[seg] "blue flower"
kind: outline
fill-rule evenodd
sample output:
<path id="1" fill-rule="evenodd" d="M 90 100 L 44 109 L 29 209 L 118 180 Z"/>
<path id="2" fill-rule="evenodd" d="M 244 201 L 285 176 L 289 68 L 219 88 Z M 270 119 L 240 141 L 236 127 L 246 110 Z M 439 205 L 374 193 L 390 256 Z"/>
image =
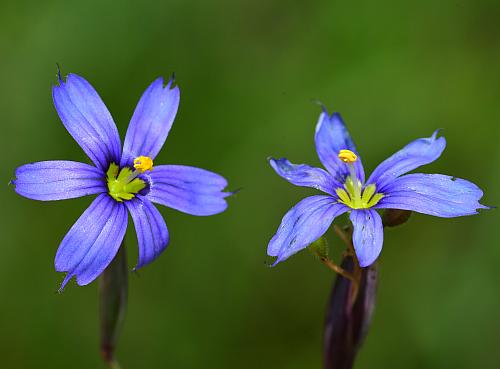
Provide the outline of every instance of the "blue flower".
<path id="1" fill-rule="evenodd" d="M 437 137 L 437 130 L 431 137 L 418 139 L 412 142 L 381 163 L 366 181 L 362 163 L 353 141 L 340 115 L 336 113 L 329 115 L 325 110 L 320 116 L 316 127 L 315 140 L 317 152 L 320 160 L 327 170 L 313 167 L 304 164 L 296 165 L 291 163 L 286 159 L 270 159 L 270 164 L 279 175 L 295 185 L 315 188 L 328 194 L 308 197 L 304 199 L 286 213 L 277 232 L 269 243 L 267 253 L 276 258 L 275 265 L 303 249 L 323 235 L 336 217 L 349 211 L 353 229 L 353 244 L 361 267 L 370 266 L 380 254 L 383 242 L 383 226 L 381 218 L 375 209 L 403 209 L 445 218 L 477 214 L 477 210 L 487 208 L 479 203 L 483 193 L 475 184 L 465 180 L 441 174 L 405 174 L 408 172 L 436 160 L 442 153 L 446 145 L 445 137 Z"/>
<path id="2" fill-rule="evenodd" d="M 158 78 L 146 89 L 135 110 L 129 125 L 122 150 L 117 128 L 109 112 L 94 88 L 82 77 L 70 73 L 65 82 L 59 76 L 59 85 L 53 87 L 53 98 L 56 109 L 65 127 L 92 161 L 94 165 L 68 161 L 45 161 L 21 166 L 16 170 L 15 191 L 25 197 L 41 201 L 68 199 L 89 195 L 98 195 L 67 233 L 58 249 L 55 260 L 55 270 L 67 273 L 60 289 L 75 275 L 78 285 L 86 285 L 98 277 L 110 263 L 118 251 L 126 231 L 128 219 L 127 210 L 131 214 L 137 234 L 139 250 L 137 269 L 155 260 L 166 247 L 169 241 L 169 233 L 164 220 L 153 202 L 193 215 L 204 216 L 223 212 L 227 206 L 225 198 L 230 194 L 222 191 L 228 184 L 222 176 L 199 168 L 177 165 L 167 165 L 153 166 L 153 160 L 162 147 L 171 128 L 178 109 L 180 94 L 178 87 L 173 87 L 172 79 L 165 87 L 162 78 Z"/>

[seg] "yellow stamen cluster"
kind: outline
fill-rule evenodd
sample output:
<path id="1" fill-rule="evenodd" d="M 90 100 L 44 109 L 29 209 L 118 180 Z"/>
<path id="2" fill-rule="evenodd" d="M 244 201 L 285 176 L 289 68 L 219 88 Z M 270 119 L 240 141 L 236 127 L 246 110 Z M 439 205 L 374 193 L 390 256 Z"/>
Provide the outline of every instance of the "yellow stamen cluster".
<path id="1" fill-rule="evenodd" d="M 153 166 L 153 161 L 150 157 L 144 156 L 140 156 L 134 159 L 134 167 L 138 172 L 143 173 L 148 170 L 152 172 Z"/>
<path id="2" fill-rule="evenodd" d="M 128 167 L 124 167 L 121 171 L 117 164 L 111 163 L 107 173 L 107 180 L 108 192 L 116 201 L 121 202 L 132 199 L 141 191 L 146 188 L 146 182 L 136 176 L 132 175 L 132 169 Z"/>
<path id="3" fill-rule="evenodd" d="M 343 149 L 341 150 L 340 150 L 338 154 L 338 158 L 345 163 L 354 163 L 357 159 L 357 155 L 353 152 L 351 150 Z"/>
<path id="4" fill-rule="evenodd" d="M 377 193 L 376 185 L 372 184 L 365 186 L 359 181 L 356 175 L 356 170 L 353 164 L 358 158 L 356 154 L 350 150 L 346 149 L 341 149 L 338 154 L 338 158 L 343 162 L 347 164 L 349 170 L 349 174 L 346 179 L 343 188 L 337 188 L 335 191 L 341 204 L 342 203 L 353 209 L 366 209 L 375 206 L 385 195 L 381 193 Z"/>

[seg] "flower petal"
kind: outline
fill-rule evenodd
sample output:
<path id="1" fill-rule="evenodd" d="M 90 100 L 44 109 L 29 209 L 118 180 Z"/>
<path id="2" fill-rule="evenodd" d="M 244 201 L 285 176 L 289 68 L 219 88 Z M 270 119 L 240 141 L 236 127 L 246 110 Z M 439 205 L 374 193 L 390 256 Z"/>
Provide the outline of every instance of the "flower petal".
<path id="1" fill-rule="evenodd" d="M 331 224 L 334 218 L 349 210 L 345 205 L 338 203 L 330 196 L 316 195 L 304 199 L 287 212 L 283 218 L 277 232 L 268 244 L 267 254 L 271 256 L 277 256 L 277 260 L 274 262 L 273 266 L 308 246 L 315 241 L 325 233 Z"/>
<path id="2" fill-rule="evenodd" d="M 32 199 L 45 201 L 75 198 L 88 195 L 107 192 L 104 173 L 98 168 L 83 163 L 68 161 L 44 161 L 24 165 L 16 169 L 16 179 L 11 182 L 15 185 L 15 191 L 22 196 Z"/>
<path id="3" fill-rule="evenodd" d="M 320 116 L 316 128 L 315 140 L 317 152 L 320 160 L 325 167 L 336 179 L 339 183 L 344 183 L 346 178 L 349 174 L 349 168 L 347 164 L 341 161 L 338 157 L 339 151 L 343 149 L 347 149 L 354 152 L 359 157 L 354 163 L 357 179 L 364 183 L 364 171 L 361 160 L 354 143 L 339 113 L 334 113 L 330 116 L 325 109 Z"/>
<path id="4" fill-rule="evenodd" d="M 294 185 L 315 188 L 334 196 L 336 187 L 341 189 L 342 185 L 334 179 L 330 173 L 320 168 L 316 168 L 303 164 L 293 164 L 285 158 L 277 159 L 271 158 L 269 161 L 276 173 Z"/>
<path id="5" fill-rule="evenodd" d="M 58 272 L 68 272 L 61 286 L 61 291 L 70 279 L 75 275 L 78 285 L 82 286 L 91 282 L 100 275 L 113 259 L 121 245 L 127 226 L 127 212 L 124 205 L 115 201 L 106 194 L 100 194 L 80 217 L 65 236 L 57 252 L 55 260 L 55 267 Z"/>
<path id="6" fill-rule="evenodd" d="M 171 88 L 174 80 L 170 80 L 166 87 L 163 87 L 163 78 L 160 77 L 151 84 L 143 94 L 135 110 L 127 131 L 121 161 L 121 166 L 131 166 L 134 158 L 141 156 L 147 156 L 154 159 L 162 147 L 167 137 L 172 125 L 178 109 L 180 94 L 178 86 Z"/>
<path id="7" fill-rule="evenodd" d="M 396 179 L 386 186 L 384 197 L 380 201 L 375 207 L 378 208 L 391 208 L 396 209 L 409 210 L 430 215 L 447 218 L 477 214 L 477 209 L 489 208 L 478 203 L 483 195 L 482 190 L 474 184 L 466 180 L 439 174 L 423 174 L 417 173 L 403 176 Z"/>
<path id="8" fill-rule="evenodd" d="M 146 175 L 150 184 L 150 190 L 147 196 L 151 201 L 189 214 L 203 216 L 216 214 L 224 211 L 228 207 L 225 198 L 231 194 L 223 191 L 227 185 L 227 181 L 221 176 L 215 173 L 202 169 L 194 167 L 178 165 L 164 165 L 162 166 L 155 166 L 152 172 Z"/>
<path id="9" fill-rule="evenodd" d="M 121 147 L 120 138 L 115 124 L 108 110 L 95 90 L 86 80 L 81 77 L 74 74 L 69 74 L 65 82 L 60 78 L 60 86 L 53 86 L 53 98 L 56 109 L 65 127 L 97 167 L 103 170 L 107 170 L 110 162 L 118 163 Z"/>
<path id="10" fill-rule="evenodd" d="M 361 267 L 366 267 L 372 264 L 378 257 L 382 249 L 383 241 L 383 227 L 381 217 L 375 210 L 369 209 L 365 209 L 361 210 L 351 210 L 350 219 L 354 227 L 353 236 L 353 241 L 354 247 L 359 263 Z"/>
<path id="11" fill-rule="evenodd" d="M 367 184 L 375 184 L 378 191 L 384 192 L 386 185 L 399 176 L 417 168 L 423 165 L 428 164 L 436 160 L 442 153 L 446 145 L 446 141 L 444 137 L 436 138 L 440 130 L 436 130 L 431 137 L 418 139 L 410 143 L 406 146 L 381 163 L 374 171 L 368 180 Z"/>
<path id="12" fill-rule="evenodd" d="M 164 220 L 160 213 L 152 203 L 145 197 L 138 195 L 137 197 L 125 203 L 133 219 L 137 236 L 139 249 L 139 255 L 136 269 L 141 267 L 155 260 L 163 251 L 167 247 L 169 240 L 169 234 Z"/>

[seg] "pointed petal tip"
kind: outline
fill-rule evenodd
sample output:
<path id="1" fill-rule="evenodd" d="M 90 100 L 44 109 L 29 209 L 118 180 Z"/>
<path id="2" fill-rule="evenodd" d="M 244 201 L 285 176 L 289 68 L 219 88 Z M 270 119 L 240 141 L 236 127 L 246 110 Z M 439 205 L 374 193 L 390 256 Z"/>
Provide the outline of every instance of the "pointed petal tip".
<path id="1" fill-rule="evenodd" d="M 236 188 L 235 190 L 227 192 L 222 192 L 225 194 L 224 198 L 236 195 L 243 190 L 243 187 L 239 187 L 241 188 Z"/>
<path id="2" fill-rule="evenodd" d="M 285 260 L 278 256 L 274 261 L 264 261 L 264 265 L 269 268 L 273 268 L 277 266 L 276 265 Z M 271 257 L 277 257 L 267 254 Z"/>
<path id="3" fill-rule="evenodd" d="M 75 277 L 76 283 L 79 286 L 83 286 L 87 285 L 93 281 L 86 280 L 81 278 L 75 274 L 73 273 L 68 272 L 66 275 L 57 292 L 60 293 L 64 292 L 65 289 L 68 283 Z M 57 270 L 56 268 L 56 271 L 61 272 L 65 272 L 67 271 Z"/>
<path id="4" fill-rule="evenodd" d="M 132 268 L 130 271 L 137 275 L 147 266 L 153 263 L 159 256 L 158 254 L 157 258 L 156 258 L 152 260 L 138 260 L 137 264 L 133 267 Z M 167 247 L 168 247 L 169 241 L 167 241 L 167 244 L 163 247 L 162 248 L 164 252 Z"/>
<path id="5" fill-rule="evenodd" d="M 339 112 L 333 111 L 330 113 L 326 106 L 319 100 L 312 100 L 316 103 L 321 107 L 321 111 L 320 116 L 318 123 L 316 127 L 317 128 L 322 124 L 325 117 L 329 120 L 336 118 L 342 120 L 341 115 Z"/>
<path id="6" fill-rule="evenodd" d="M 175 72 L 173 72 L 168 79 L 169 80 L 165 83 L 164 77 L 162 76 L 158 77 L 153 83 L 158 83 L 159 85 L 161 81 L 161 85 L 165 90 L 177 92 L 179 91 L 179 88 L 177 84 Z"/>
<path id="7" fill-rule="evenodd" d="M 275 255 L 271 255 L 271 254 L 268 250 L 268 255 L 272 257 L 276 257 L 276 259 L 270 265 L 271 268 L 273 268 L 277 266 L 279 264 L 285 261 L 291 256 L 295 254 L 296 253 L 290 254 L 292 255 L 287 255 L 286 249 L 283 249 Z M 306 247 L 302 248 L 303 249 Z"/>
<path id="8" fill-rule="evenodd" d="M 488 211 L 492 210 L 497 209 L 497 206 L 491 206 L 480 204 L 480 208 L 479 206 L 476 210 L 477 213 L 479 213 L 479 210 L 483 210 Z"/>
<path id="9" fill-rule="evenodd" d="M 83 78 L 73 73 L 69 73 L 65 76 L 62 75 L 58 65 L 57 79 L 58 85 L 54 85 L 53 87 L 63 87 L 68 83 L 70 79 Z"/>
<path id="10" fill-rule="evenodd" d="M 443 128 L 439 128 L 435 130 L 431 136 L 431 138 L 435 140 L 437 138 L 439 138 L 443 136 L 438 137 L 438 135 L 443 134 L 441 133 L 445 130 Z"/>
<path id="11" fill-rule="evenodd" d="M 328 111 L 324 103 L 319 99 L 314 98 L 316 99 L 311 99 L 312 103 L 313 103 L 321 107 L 322 113 L 326 113 L 324 114 L 328 115 Z"/>
<path id="12" fill-rule="evenodd" d="M 58 293 L 62 293 L 64 290 L 68 282 L 73 278 L 74 274 L 70 273 L 67 273 L 61 285 L 58 290 Z M 57 270 L 57 268 L 56 267 L 56 271 L 59 271 L 61 270 Z"/>
<path id="13" fill-rule="evenodd" d="M 62 80 L 61 71 L 60 64 L 58 63 L 56 63 L 57 71 L 57 76 L 59 83 L 63 83 L 63 78 Z"/>
<path id="14" fill-rule="evenodd" d="M 83 286 L 87 285 L 91 282 L 81 278 L 77 275 L 73 273 L 66 270 L 58 270 L 56 267 L 56 271 L 59 272 L 66 273 L 66 275 L 61 283 L 59 290 L 61 292 L 65 289 L 69 282 L 75 277 L 75 281 L 78 286 Z"/>
<path id="15" fill-rule="evenodd" d="M 175 72 L 172 72 L 172 73 L 169 80 L 169 85 L 171 85 L 176 82 L 176 77 Z"/>
<path id="16" fill-rule="evenodd" d="M 143 262 L 138 262 L 132 269 L 131 271 L 135 273 L 136 273 L 142 268 L 146 265 L 148 264 Z"/>

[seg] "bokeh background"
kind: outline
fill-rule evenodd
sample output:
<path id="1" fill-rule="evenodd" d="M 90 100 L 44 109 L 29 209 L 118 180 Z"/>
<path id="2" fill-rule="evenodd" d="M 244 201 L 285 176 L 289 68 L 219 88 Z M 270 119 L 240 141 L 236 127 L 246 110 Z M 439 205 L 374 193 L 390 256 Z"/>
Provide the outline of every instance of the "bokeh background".
<path id="1" fill-rule="evenodd" d="M 211 217 L 195 217 L 161 208 L 171 234 L 171 244 L 161 258 L 135 275 L 131 272 L 129 310 L 117 353 L 124 369 L 187 368 L 320 368 L 324 309 L 334 275 L 305 251 L 273 269 L 267 267 L 266 247 L 286 210 L 314 190 L 294 187 L 277 176 L 266 162 L 267 156 L 287 156 L 291 161 L 318 164 L 312 136 L 322 101 L 329 109 L 342 112 L 362 154 L 366 170 L 371 171 L 383 159 L 413 139 L 430 135 L 437 128 L 442 128 L 449 145 L 439 161 L 421 169 L 471 179 L 485 190 L 484 204 L 499 205 L 500 39 L 500 4 L 497 0 L 341 1 L 62 1 L 6 0 L 0 4 L 0 36 L 1 186 L 0 368 L 105 368 L 98 355 L 97 282 L 79 289 L 73 281 L 62 294 L 55 293 L 64 276 L 54 271 L 53 260 L 58 244 L 91 198 L 42 203 L 20 198 L 8 184 L 17 166 L 28 162 L 53 159 L 88 161 L 60 122 L 51 101 L 51 85 L 56 84 L 56 61 L 64 74 L 75 72 L 87 78 L 97 89 L 113 115 L 123 137 L 139 96 L 154 78 L 174 72 L 181 91 L 181 105 L 176 121 L 157 162 L 200 166 L 226 175 L 232 189 L 242 188 L 225 213 Z M 500 364 L 500 254 L 498 210 L 471 217 L 446 220 L 415 214 L 405 226 L 386 231 L 377 308 L 372 326 L 355 368 L 498 368 Z M 127 234 L 130 267 L 134 266 L 137 249 L 132 226 Z M 334 256 L 343 250 L 333 233 L 329 234 Z"/>

